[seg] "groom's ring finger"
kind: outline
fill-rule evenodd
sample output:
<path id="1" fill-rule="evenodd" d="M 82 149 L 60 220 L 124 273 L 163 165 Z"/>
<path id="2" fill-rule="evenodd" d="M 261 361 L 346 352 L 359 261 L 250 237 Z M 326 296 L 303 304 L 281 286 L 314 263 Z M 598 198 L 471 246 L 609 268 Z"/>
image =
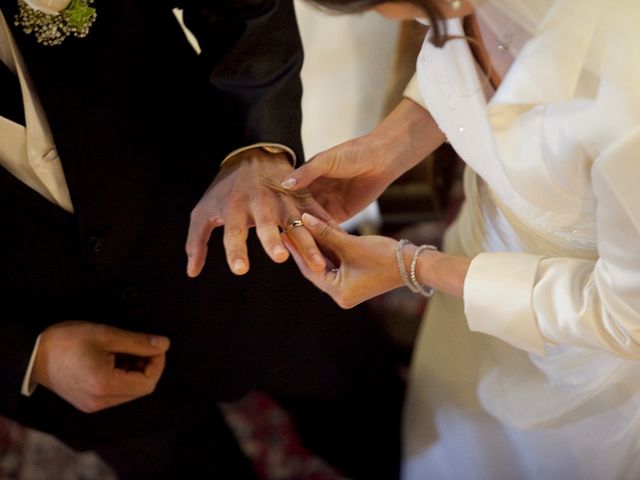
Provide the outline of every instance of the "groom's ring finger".
<path id="1" fill-rule="evenodd" d="M 318 271 L 325 268 L 325 261 L 317 246 L 314 238 L 306 228 L 298 228 L 305 226 L 299 216 L 290 216 L 287 221 L 284 231 L 295 245 L 297 250 L 300 252 L 305 262 L 311 270 Z"/>
<path id="2" fill-rule="evenodd" d="M 297 218 L 289 221 L 285 230 L 284 233 L 288 233 L 295 228 L 296 228 L 304 226 L 304 223 L 301 218 Z"/>

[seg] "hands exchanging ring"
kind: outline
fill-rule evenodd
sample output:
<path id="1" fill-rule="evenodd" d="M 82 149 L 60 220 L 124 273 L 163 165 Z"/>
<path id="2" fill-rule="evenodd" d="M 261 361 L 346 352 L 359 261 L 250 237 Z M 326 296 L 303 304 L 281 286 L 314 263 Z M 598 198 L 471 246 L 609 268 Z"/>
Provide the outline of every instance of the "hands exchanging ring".
<path id="1" fill-rule="evenodd" d="M 343 308 L 350 308 L 366 300 L 402 285 L 395 263 L 394 253 L 397 242 L 393 239 L 381 236 L 361 236 L 351 235 L 334 225 L 329 224 L 308 213 L 304 213 L 301 219 L 305 230 L 311 234 L 325 256 L 325 268 L 312 270 L 308 267 L 303 257 L 291 239 L 291 234 L 304 229 L 292 228 L 288 234 L 282 233 L 283 240 L 303 275 L 317 287 L 329 295 Z"/>
<path id="2" fill-rule="evenodd" d="M 187 274 L 192 277 L 199 275 L 205 263 L 209 238 L 214 228 L 224 227 L 223 241 L 228 265 L 234 274 L 243 275 L 250 269 L 246 242 L 249 228 L 254 227 L 264 249 L 274 262 L 283 263 L 291 254 L 303 275 L 344 308 L 350 308 L 368 299 L 403 285 L 395 264 L 395 239 L 379 236 L 358 237 L 344 232 L 335 220 L 342 221 L 363 208 L 385 188 L 394 176 L 388 159 L 379 159 L 375 143 L 363 137 L 321 153 L 295 171 L 284 154 L 270 154 L 258 149 L 246 150 L 224 165 L 212 184 L 192 212 L 186 247 L 188 258 Z"/>
<path id="3" fill-rule="evenodd" d="M 243 275 L 249 270 L 250 265 L 246 243 L 249 229 L 255 226 L 257 235 L 265 251 L 274 262 L 283 263 L 290 256 L 280 236 L 281 230 L 285 230 L 290 219 L 299 219 L 303 212 L 309 212 L 332 223 L 328 212 L 305 190 L 289 191 L 279 185 L 293 170 L 285 154 L 271 154 L 257 148 L 239 153 L 232 161 L 225 164 L 192 212 L 186 245 L 188 259 L 187 274 L 191 277 L 198 276 L 205 264 L 207 253 L 207 244 L 214 228 L 224 227 L 223 242 L 229 267 L 234 274 Z M 307 266 L 314 271 L 325 270 L 325 261 L 311 234 L 306 229 L 297 229 L 291 239 Z"/>
<path id="4" fill-rule="evenodd" d="M 287 234 L 294 229 L 305 225 L 301 218 L 297 218 L 289 221 L 285 230 L 283 232 Z"/>

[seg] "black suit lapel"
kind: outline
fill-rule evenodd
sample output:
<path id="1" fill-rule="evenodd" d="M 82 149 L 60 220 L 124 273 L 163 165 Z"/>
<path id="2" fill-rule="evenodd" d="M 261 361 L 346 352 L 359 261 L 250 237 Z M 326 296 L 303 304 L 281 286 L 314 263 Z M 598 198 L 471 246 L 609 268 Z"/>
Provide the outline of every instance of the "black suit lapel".
<path id="1" fill-rule="evenodd" d="M 86 122 L 80 113 L 82 104 L 86 101 L 89 86 L 85 76 L 87 68 L 92 69 L 91 62 L 85 61 L 96 40 L 94 32 L 84 39 L 69 38 L 58 46 L 43 46 L 37 42 L 34 35 L 25 33 L 22 28 L 9 22 L 16 42 L 23 57 L 37 94 L 42 104 L 65 169 L 65 175 L 70 188 L 74 205 L 78 202 L 75 197 L 77 181 L 73 166 L 77 163 L 79 154 L 83 149 L 83 145 L 87 138 L 84 132 Z M 5 2 L 8 8 L 3 8 L 7 17 L 13 19 L 17 10 L 15 0 Z"/>
<path id="2" fill-rule="evenodd" d="M 24 109 L 21 89 L 18 77 L 0 60 L 0 115 L 24 126 L 25 122 Z"/>
<path id="3" fill-rule="evenodd" d="M 202 146 L 203 112 L 207 112 L 206 101 L 207 78 L 198 68 L 197 57 L 184 37 L 169 7 L 162 2 L 155 3 L 127 0 L 96 0 L 97 18 L 88 36 L 82 39 L 68 38 L 60 46 L 42 46 L 14 25 L 13 32 L 45 111 L 61 160 L 77 218 L 85 239 L 99 234 L 109 246 L 101 256 L 101 262 L 111 265 L 129 250 L 140 234 L 149 230 L 147 223 L 158 223 L 156 216 L 168 211 L 176 201 L 194 203 L 211 179 L 215 168 L 210 156 L 205 160 Z"/>
<path id="4" fill-rule="evenodd" d="M 17 76 L 0 60 L 0 115 L 18 123 L 24 125 L 25 122 L 21 88 Z M 18 2 L 2 1 L 0 7 L 8 25 L 12 25 L 15 14 L 15 9 Z"/>

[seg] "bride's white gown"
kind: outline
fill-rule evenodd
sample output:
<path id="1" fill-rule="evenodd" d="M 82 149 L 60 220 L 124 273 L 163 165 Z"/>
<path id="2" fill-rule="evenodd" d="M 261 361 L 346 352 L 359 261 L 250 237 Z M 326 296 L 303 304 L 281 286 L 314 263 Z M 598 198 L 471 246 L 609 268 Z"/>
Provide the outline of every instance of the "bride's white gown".
<path id="1" fill-rule="evenodd" d="M 419 333 L 412 366 L 405 415 L 405 452 L 403 475 L 405 480 L 640 479 L 640 91 L 638 34 L 633 45 L 621 45 L 614 37 L 604 51 L 611 55 L 628 55 L 630 77 L 620 84 L 607 76 L 606 57 L 599 78 L 586 66 L 606 9 L 625 8 L 633 26 L 640 15 L 640 5 L 634 1 L 559 0 L 549 13 L 543 29 L 524 46 L 493 98 L 487 103 L 471 52 L 465 40 L 449 41 L 442 50 L 425 43 L 418 62 L 418 77 L 424 102 L 466 164 L 465 187 L 467 199 L 459 217 L 444 239 L 447 252 L 474 257 L 465 285 L 464 302 L 436 293 Z M 450 34 L 463 33 L 459 20 L 449 22 Z M 579 10 L 579 18 L 566 15 Z"/>

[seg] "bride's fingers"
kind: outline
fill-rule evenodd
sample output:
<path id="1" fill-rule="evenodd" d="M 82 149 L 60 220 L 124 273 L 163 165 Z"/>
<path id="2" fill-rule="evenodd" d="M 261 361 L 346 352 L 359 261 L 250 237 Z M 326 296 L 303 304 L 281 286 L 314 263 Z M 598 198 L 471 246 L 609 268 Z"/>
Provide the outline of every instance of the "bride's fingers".
<path id="1" fill-rule="evenodd" d="M 318 271 L 314 271 L 310 269 L 299 251 L 288 236 L 283 233 L 281 235 L 283 242 L 303 275 L 306 278 L 314 284 L 318 288 L 326 292 L 329 284 L 329 280 L 327 277 L 328 272 L 326 270 Z"/>
<path id="2" fill-rule="evenodd" d="M 317 244 L 311 233 L 305 228 L 303 222 L 300 218 L 299 213 L 297 218 L 291 216 L 287 222 L 288 227 L 283 232 L 287 234 L 288 238 L 295 247 L 296 251 L 300 254 L 309 268 L 315 271 L 323 271 L 326 266 L 324 258 Z"/>
<path id="3" fill-rule="evenodd" d="M 344 240 L 348 234 L 339 227 L 337 228 L 308 213 L 303 213 L 302 218 L 304 224 L 307 229 L 315 239 L 319 245 L 329 247 L 334 252 L 338 254 L 344 251 Z"/>
<path id="4" fill-rule="evenodd" d="M 321 220 L 327 224 L 335 230 L 344 231 L 338 222 L 337 223 L 334 219 L 321 204 L 314 199 L 313 201 L 306 205 L 306 211 L 310 214 Z"/>
<path id="5" fill-rule="evenodd" d="M 330 155 L 323 155 L 322 153 L 313 157 L 304 164 L 292 172 L 287 179 L 285 179 L 280 185 L 287 190 L 296 191 L 300 190 L 306 187 L 318 178 L 326 175 L 333 169 L 333 164 L 334 156 Z"/>

